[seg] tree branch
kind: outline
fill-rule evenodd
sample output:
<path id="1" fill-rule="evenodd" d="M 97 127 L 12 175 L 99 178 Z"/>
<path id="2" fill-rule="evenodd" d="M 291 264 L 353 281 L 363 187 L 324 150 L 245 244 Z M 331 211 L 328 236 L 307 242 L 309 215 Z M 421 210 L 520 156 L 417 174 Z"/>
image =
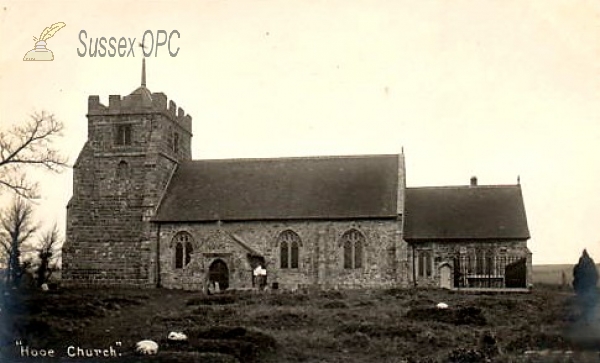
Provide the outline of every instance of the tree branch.
<path id="1" fill-rule="evenodd" d="M 57 137 L 62 136 L 63 124 L 55 119 L 53 115 L 42 112 L 31 115 L 31 119 L 22 126 L 16 126 L 7 132 L 0 132 L 0 187 L 5 187 L 14 192 L 19 196 L 29 199 L 37 197 L 37 184 L 27 181 L 23 168 L 27 166 L 42 167 L 54 172 L 60 172 L 67 164 L 67 160 L 53 144 Z"/>

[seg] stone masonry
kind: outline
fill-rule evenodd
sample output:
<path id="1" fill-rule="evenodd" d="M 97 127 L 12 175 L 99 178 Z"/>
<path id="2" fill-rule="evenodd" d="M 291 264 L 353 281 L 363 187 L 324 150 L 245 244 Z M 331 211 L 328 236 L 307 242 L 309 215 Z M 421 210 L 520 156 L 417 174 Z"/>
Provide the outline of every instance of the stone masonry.
<path id="1" fill-rule="evenodd" d="M 308 221 L 286 222 L 238 222 L 218 224 L 182 223 L 160 225 L 161 285 L 170 288 L 203 289 L 207 281 L 206 277 L 210 263 L 216 258 L 222 258 L 234 271 L 230 271 L 230 288 L 252 288 L 252 267 L 248 261 L 247 251 L 237 240 L 264 254 L 269 286 L 276 282 L 281 289 L 294 289 L 308 287 L 333 288 L 352 288 L 408 286 L 409 265 L 407 244 L 401 240 L 401 222 L 392 220 L 384 221 Z M 356 229 L 365 236 L 362 269 L 345 269 L 343 265 L 343 249 L 339 239 L 345 231 Z M 300 237 L 299 260 L 298 268 L 280 268 L 280 257 L 278 241 L 279 233 L 290 229 Z M 189 233 L 192 237 L 194 248 L 190 264 L 181 269 L 176 269 L 174 265 L 175 258 L 174 237 L 181 232 Z"/>
<path id="2" fill-rule="evenodd" d="M 74 166 L 73 195 L 67 207 L 67 236 L 63 252 L 63 283 L 82 285 L 112 285 L 155 286 L 152 262 L 152 229 L 149 221 L 156 209 L 178 161 L 191 158 L 191 117 L 187 115 L 162 93 L 151 93 L 143 86 L 127 96 L 110 95 L 108 107 L 100 103 L 98 96 L 90 96 L 88 103 L 88 138 Z M 177 139 L 178 145 L 174 148 L 173 139 Z"/>
<path id="3" fill-rule="evenodd" d="M 410 250 L 411 258 L 415 266 L 415 278 L 416 286 L 423 287 L 438 287 L 440 284 L 440 266 L 447 263 L 452 269 L 452 278 L 454 278 L 454 258 L 459 255 L 464 259 L 470 258 L 475 263 L 477 252 L 483 250 L 490 253 L 496 258 L 511 261 L 525 257 L 527 260 L 527 284 L 531 283 L 532 279 L 532 257 L 531 253 L 527 247 L 526 241 L 516 240 L 511 241 L 476 241 L 444 242 L 433 241 L 416 244 Z M 417 273 L 419 260 L 418 258 L 423 252 L 428 253 L 433 257 L 429 260 L 431 272 L 430 276 L 421 276 Z"/>

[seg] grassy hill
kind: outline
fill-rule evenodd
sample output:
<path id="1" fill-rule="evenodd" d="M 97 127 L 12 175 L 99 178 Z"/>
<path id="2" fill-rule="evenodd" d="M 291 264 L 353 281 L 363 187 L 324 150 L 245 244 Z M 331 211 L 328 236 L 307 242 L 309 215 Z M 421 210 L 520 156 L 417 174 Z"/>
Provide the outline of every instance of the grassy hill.
<path id="1" fill-rule="evenodd" d="M 65 289 L 47 292 L 11 290 L 0 295 L 0 362 L 47 362 L 40 356 L 25 360 L 21 349 L 53 349 L 59 361 L 77 363 L 100 362 L 123 363 L 181 363 L 186 362 L 259 363 L 342 362 L 423 363 L 490 362 L 498 363 L 569 362 L 597 362 L 600 343 L 600 314 L 587 321 L 572 293 L 542 286 L 527 294 L 472 295 L 435 289 L 410 289 L 286 292 L 230 292 L 207 296 L 199 292 L 158 289 L 141 290 L 109 289 Z M 150 338 L 160 344 L 158 354 L 150 357 L 137 356 L 134 352 L 135 342 Z M 72 357 L 75 346 L 89 351 L 113 348 L 114 357 Z M 166 337 L 170 331 L 182 331 L 190 338 L 185 342 L 169 342 Z M 436 309 L 437 302 L 447 302 L 449 309 Z"/>

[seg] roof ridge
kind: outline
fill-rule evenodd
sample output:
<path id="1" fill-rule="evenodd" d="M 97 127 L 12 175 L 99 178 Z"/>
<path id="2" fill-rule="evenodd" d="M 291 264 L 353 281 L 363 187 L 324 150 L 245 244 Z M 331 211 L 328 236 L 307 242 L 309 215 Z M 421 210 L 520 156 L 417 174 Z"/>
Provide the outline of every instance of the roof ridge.
<path id="1" fill-rule="evenodd" d="M 370 158 L 393 157 L 398 157 L 402 154 L 358 154 L 354 155 L 326 155 L 304 156 L 294 156 L 272 157 L 264 157 L 246 158 L 242 157 L 236 158 L 225 158 L 203 159 L 184 160 L 184 163 L 218 162 L 239 161 L 270 161 L 293 160 L 323 160 L 346 159 L 366 159 Z"/>
<path id="2" fill-rule="evenodd" d="M 478 185 L 474 186 L 468 185 L 458 185 L 436 186 L 429 186 L 409 187 L 405 188 L 408 190 L 425 189 L 485 189 L 502 188 L 506 188 L 513 187 L 520 188 L 520 184 L 491 184 L 489 185 Z"/>

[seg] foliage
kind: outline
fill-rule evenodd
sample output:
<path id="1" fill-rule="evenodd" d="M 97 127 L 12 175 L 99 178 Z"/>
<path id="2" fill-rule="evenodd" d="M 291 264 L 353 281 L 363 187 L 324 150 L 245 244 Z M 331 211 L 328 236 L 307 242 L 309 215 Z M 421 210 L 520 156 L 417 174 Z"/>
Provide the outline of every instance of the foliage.
<path id="1" fill-rule="evenodd" d="M 24 265 L 21 260 L 21 249 L 24 243 L 28 241 L 37 230 L 37 226 L 33 221 L 33 210 L 30 204 L 23 199 L 17 196 L 7 208 L 0 212 L 0 245 L 5 258 L 7 271 L 6 280 L 7 285 L 18 286 L 21 278 L 26 271 L 27 264 Z"/>
<path id="2" fill-rule="evenodd" d="M 31 265 L 31 267 L 35 273 L 36 284 L 39 288 L 43 284 L 48 282 L 53 272 L 57 271 L 58 269 L 57 263 L 61 252 L 62 241 L 56 222 L 51 228 L 43 233 L 35 245 L 33 245 L 29 248 L 36 254 L 37 259 L 28 261 Z"/>
<path id="3" fill-rule="evenodd" d="M 37 198 L 37 185 L 26 178 L 25 166 L 40 166 L 55 172 L 61 171 L 66 164 L 66 160 L 52 144 L 56 137 L 61 135 L 63 124 L 55 119 L 53 115 L 43 112 L 32 115 L 29 121 L 18 125 L 9 130 L 0 130 L 0 188 L 6 188 L 25 198 Z"/>
<path id="4" fill-rule="evenodd" d="M 573 269 L 573 285 L 575 292 L 579 295 L 585 295 L 595 290 L 598 280 L 598 273 L 594 262 L 585 249 L 584 249 L 579 261 Z"/>

